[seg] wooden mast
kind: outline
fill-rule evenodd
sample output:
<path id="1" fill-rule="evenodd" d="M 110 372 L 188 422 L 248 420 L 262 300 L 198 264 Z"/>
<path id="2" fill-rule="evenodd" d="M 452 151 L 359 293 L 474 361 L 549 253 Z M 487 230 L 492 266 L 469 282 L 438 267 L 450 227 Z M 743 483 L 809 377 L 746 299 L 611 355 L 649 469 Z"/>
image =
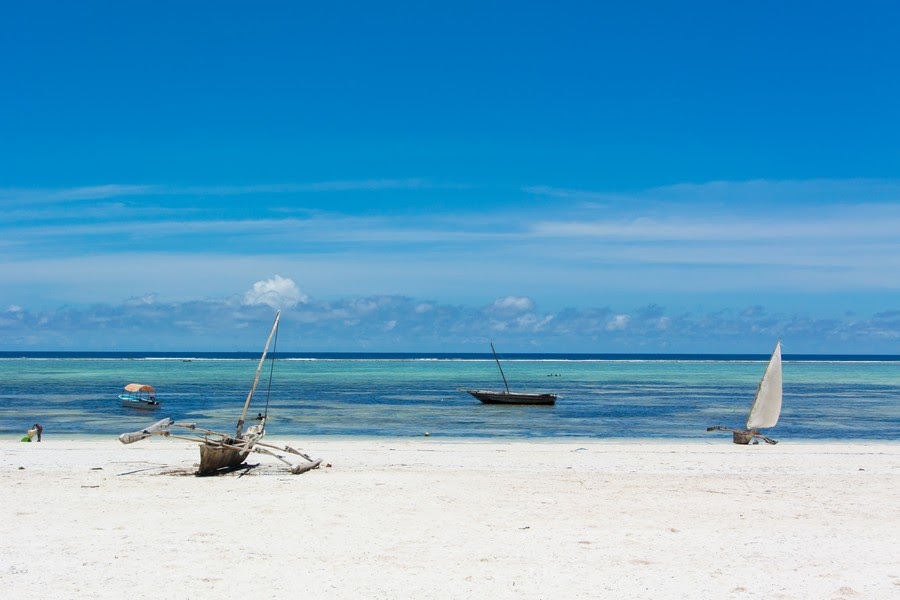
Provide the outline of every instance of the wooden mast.
<path id="1" fill-rule="evenodd" d="M 501 365 L 498 358 L 492 342 L 490 342 L 492 352 L 505 385 L 506 391 L 507 393 L 511 393 Z"/>
<path id="2" fill-rule="evenodd" d="M 250 391 L 245 402 L 241 416 L 237 424 L 236 431 L 236 438 L 240 438 L 242 434 L 246 416 L 248 409 L 259 380 L 261 369 L 265 360 L 270 343 L 277 329 L 280 317 L 280 309 L 276 314 L 274 322 L 258 365 L 253 383 Z"/>

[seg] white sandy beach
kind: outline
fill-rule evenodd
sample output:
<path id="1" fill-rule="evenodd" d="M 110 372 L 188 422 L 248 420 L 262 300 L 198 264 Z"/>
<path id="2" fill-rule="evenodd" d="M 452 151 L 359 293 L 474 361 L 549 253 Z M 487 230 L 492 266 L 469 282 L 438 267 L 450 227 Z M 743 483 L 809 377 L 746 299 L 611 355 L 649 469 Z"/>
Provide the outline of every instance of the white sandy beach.
<path id="1" fill-rule="evenodd" d="M 295 476 L 270 456 L 252 455 L 248 462 L 259 466 L 245 473 L 202 478 L 187 475 L 199 459 L 195 444 L 156 438 L 125 447 L 113 439 L 62 441 L 49 438 L 40 443 L 0 442 L 0 587 L 3 597 L 86 598 L 192 598 L 230 596 L 278 598 L 900 598 L 900 444 L 794 444 L 735 446 L 722 434 L 708 442 L 559 443 L 527 442 L 494 443 L 421 440 L 282 440 L 324 460 L 323 468 Z"/>

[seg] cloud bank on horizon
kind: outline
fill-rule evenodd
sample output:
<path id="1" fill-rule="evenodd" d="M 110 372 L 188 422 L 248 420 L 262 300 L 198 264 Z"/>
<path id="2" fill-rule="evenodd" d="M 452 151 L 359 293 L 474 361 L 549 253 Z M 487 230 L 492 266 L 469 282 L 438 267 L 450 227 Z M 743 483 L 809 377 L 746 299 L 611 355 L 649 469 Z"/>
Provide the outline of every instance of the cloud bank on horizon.
<path id="1" fill-rule="evenodd" d="M 194 189 L 189 204 L 153 187 L 110 185 L 74 190 L 0 190 L 8 210 L 0 215 L 2 296 L 8 307 L 0 317 L 4 350 L 53 349 L 196 350 L 241 349 L 249 324 L 280 308 L 299 336 L 287 346 L 297 351 L 482 351 L 488 339 L 502 340 L 509 351 L 601 352 L 755 352 L 781 336 L 795 352 L 892 353 L 900 337 L 900 312 L 893 303 L 900 288 L 900 185 L 896 181 L 714 182 L 613 195 L 582 191 L 522 188 L 520 198 L 553 198 L 552 202 L 515 208 L 413 212 L 393 216 L 298 210 L 307 194 L 367 194 L 375 185 L 278 185 L 230 189 L 225 196 L 254 205 L 255 219 L 229 213 L 222 197 Z M 473 186 L 454 186 L 458 194 L 478 193 Z"/>
<path id="2" fill-rule="evenodd" d="M 249 291 L 233 297 L 180 303 L 161 303 L 152 295 L 128 299 L 116 306 L 104 304 L 34 313 L 14 304 L 0 314 L 0 327 L 8 345 L 0 350 L 127 351 L 248 351 L 255 342 L 276 308 L 283 311 L 283 332 L 279 348 L 287 352 L 484 352 L 488 341 L 501 340 L 507 352 L 754 353 L 779 337 L 790 339 L 793 353 L 866 353 L 891 353 L 900 332 L 900 311 L 887 311 L 862 318 L 833 318 L 769 312 L 762 306 L 749 306 L 739 311 L 724 309 L 709 313 L 680 312 L 669 315 L 664 307 L 650 304 L 622 314 L 609 307 L 563 309 L 555 313 L 541 310 L 527 297 L 505 297 L 481 307 L 443 305 L 400 296 L 377 296 L 328 302 L 308 300 L 292 280 L 277 276 L 256 282 Z"/>

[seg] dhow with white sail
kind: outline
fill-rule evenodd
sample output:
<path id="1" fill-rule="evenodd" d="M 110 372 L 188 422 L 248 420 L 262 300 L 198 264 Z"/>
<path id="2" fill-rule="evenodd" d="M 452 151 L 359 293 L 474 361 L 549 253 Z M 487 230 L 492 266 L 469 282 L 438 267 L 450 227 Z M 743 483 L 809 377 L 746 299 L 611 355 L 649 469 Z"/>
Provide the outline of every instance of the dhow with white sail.
<path id="1" fill-rule="evenodd" d="M 733 443 L 745 445 L 750 443 L 752 439 L 757 437 L 770 444 L 776 444 L 776 441 L 760 433 L 758 429 L 764 429 L 774 427 L 778 421 L 782 405 L 782 365 L 781 340 L 779 340 L 771 356 L 764 374 L 759 383 L 746 423 L 746 427 L 741 429 L 728 428 L 723 426 L 708 427 L 706 431 L 720 430 L 733 432 Z"/>

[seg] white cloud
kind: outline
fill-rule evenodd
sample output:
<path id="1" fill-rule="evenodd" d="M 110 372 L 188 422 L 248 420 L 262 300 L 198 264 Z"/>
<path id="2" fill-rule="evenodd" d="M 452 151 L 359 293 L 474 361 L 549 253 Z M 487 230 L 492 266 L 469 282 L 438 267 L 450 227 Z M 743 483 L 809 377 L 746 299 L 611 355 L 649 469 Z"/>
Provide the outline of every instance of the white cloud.
<path id="1" fill-rule="evenodd" d="M 26 204 L 43 203 L 70 202 L 85 200 L 96 200 L 128 196 L 141 196 L 161 192 L 164 188 L 159 186 L 107 184 L 103 185 L 53 189 L 34 189 L 6 188 L 0 189 L 0 202 L 13 202 Z"/>
<path id="2" fill-rule="evenodd" d="M 149 293 L 139 297 L 132 298 L 125 300 L 125 305 L 136 306 L 142 305 L 147 306 L 154 305 L 157 301 L 157 295 L 154 293 Z"/>
<path id="3" fill-rule="evenodd" d="M 501 310 L 522 311 L 527 311 L 532 309 L 534 305 L 533 301 L 527 297 L 506 296 L 506 297 L 495 300 L 493 304 L 493 308 Z"/>
<path id="4" fill-rule="evenodd" d="M 519 317 L 516 321 L 520 329 L 528 329 L 532 331 L 537 332 L 545 329 L 554 319 L 553 315 L 548 315 L 542 318 L 540 318 L 536 315 L 532 313 L 528 313 Z"/>
<path id="5" fill-rule="evenodd" d="M 276 274 L 273 278 L 256 282 L 251 289 L 244 294 L 243 303 L 247 305 L 257 305 L 264 304 L 276 309 L 293 307 L 298 304 L 307 302 L 307 296 L 303 294 L 292 280 Z"/>
<path id="6" fill-rule="evenodd" d="M 357 315 L 361 315 L 370 314 L 378 310 L 379 304 L 377 300 L 368 298 L 351 301 L 350 306 Z"/>
<path id="7" fill-rule="evenodd" d="M 607 331 L 618 331 L 625 330 L 628 326 L 631 320 L 630 316 L 625 314 L 619 314 L 614 316 L 611 320 L 607 322 L 606 327 Z"/>
<path id="8" fill-rule="evenodd" d="M 273 184 L 186 186 L 130 184 L 108 184 L 63 188 L 0 188 L 0 202 L 9 202 L 25 204 L 68 202 L 153 195 L 176 196 L 235 196 L 269 194 L 273 195 L 303 193 L 428 189 L 433 187 L 441 189 L 462 187 L 458 185 L 437 185 L 419 178 L 385 179 L 347 180 Z"/>

